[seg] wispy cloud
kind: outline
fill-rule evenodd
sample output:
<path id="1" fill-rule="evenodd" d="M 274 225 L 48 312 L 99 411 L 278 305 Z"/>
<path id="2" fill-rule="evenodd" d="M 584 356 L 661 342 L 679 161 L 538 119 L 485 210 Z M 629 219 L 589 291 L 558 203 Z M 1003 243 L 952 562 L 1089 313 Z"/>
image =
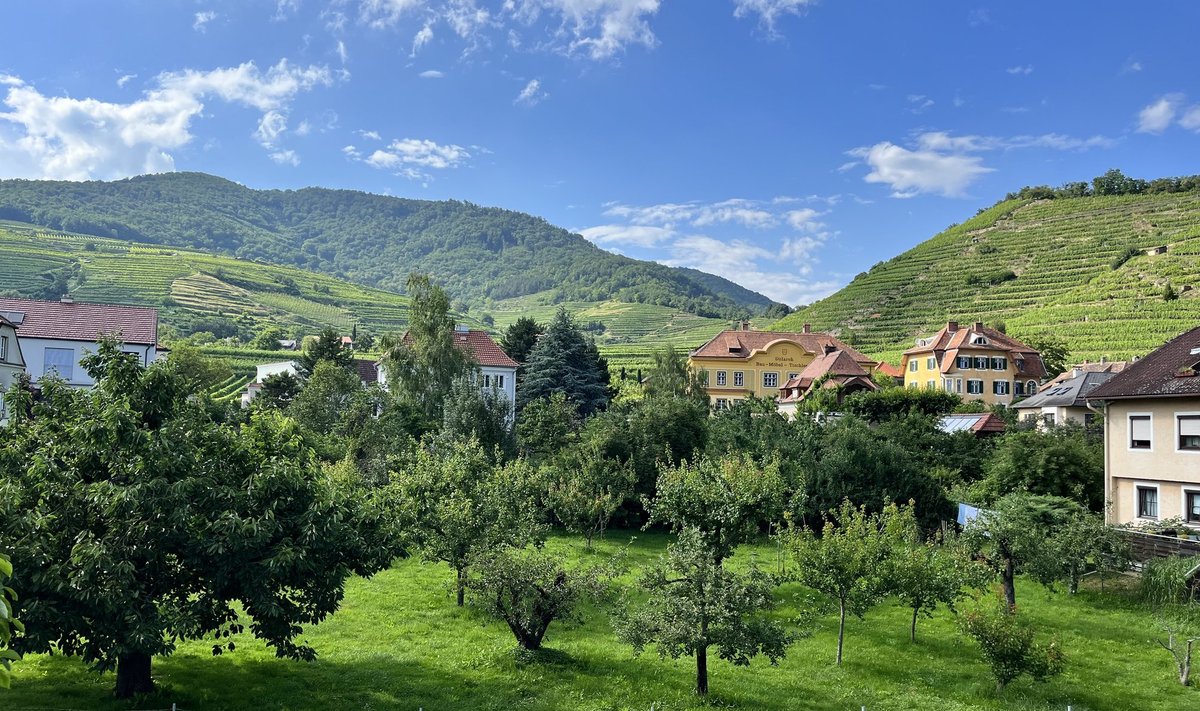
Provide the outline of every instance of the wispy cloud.
<path id="1" fill-rule="evenodd" d="M 929 108 L 935 105 L 935 101 L 925 95 L 915 94 L 909 94 L 907 99 L 911 113 L 918 114 L 922 113 Z"/>
<path id="2" fill-rule="evenodd" d="M 464 147 L 452 144 L 441 144 L 425 139 L 404 138 L 392 141 L 385 148 L 377 149 L 366 155 L 352 145 L 343 148 L 343 153 L 353 160 L 358 160 L 374 168 L 391 171 L 395 174 L 409 179 L 427 182 L 433 179 L 432 171 L 440 171 L 456 168 L 464 164 L 471 156 L 470 152 Z"/>
<path id="3" fill-rule="evenodd" d="M 123 74 L 117 79 L 116 83 L 119 88 L 124 88 L 127 84 L 138 76 L 137 74 Z"/>
<path id="4" fill-rule="evenodd" d="M 427 70 L 420 72 L 418 76 L 421 78 L 430 79 L 439 79 L 444 78 L 445 75 L 444 72 L 437 70 Z"/>
<path id="5" fill-rule="evenodd" d="M 542 88 L 540 80 L 536 79 L 531 79 L 525 86 L 514 100 L 514 104 L 530 107 L 534 106 L 549 96 Z"/>
<path id="6" fill-rule="evenodd" d="M 733 0 L 735 6 L 734 17 L 742 18 L 754 15 L 758 17 L 759 24 L 771 38 L 778 36 L 777 23 L 781 18 L 789 15 L 794 16 L 800 16 L 811 6 L 816 4 L 818 0 Z"/>
<path id="7" fill-rule="evenodd" d="M 192 26 L 195 31 L 202 33 L 206 32 L 207 26 L 209 23 L 217 17 L 217 13 L 212 11 L 201 11 L 194 14 L 194 21 Z"/>
<path id="8" fill-rule="evenodd" d="M 1029 75 L 1033 73 L 1034 69 L 1033 65 L 1029 64 L 1024 65 L 1020 65 L 1007 68 L 1006 72 L 1011 75 Z"/>
<path id="9" fill-rule="evenodd" d="M 1120 69 L 1120 74 L 1124 75 L 1141 72 L 1143 69 L 1143 65 L 1138 61 L 1132 57 L 1128 57 Z"/>
<path id="10" fill-rule="evenodd" d="M 1174 121 L 1186 100 L 1185 94 L 1179 93 L 1172 93 L 1163 96 L 1143 108 L 1138 115 L 1138 124 L 1137 131 L 1141 133 L 1162 134 Z"/>

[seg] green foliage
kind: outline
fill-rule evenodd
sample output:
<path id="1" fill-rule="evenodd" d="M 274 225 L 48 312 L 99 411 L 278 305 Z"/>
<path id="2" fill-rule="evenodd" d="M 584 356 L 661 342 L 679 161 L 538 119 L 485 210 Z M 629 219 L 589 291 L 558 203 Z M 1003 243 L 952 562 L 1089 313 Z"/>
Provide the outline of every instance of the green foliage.
<path id="1" fill-rule="evenodd" d="M 299 372 L 306 377 L 314 373 L 319 363 L 323 361 L 329 361 L 337 367 L 348 370 L 352 364 L 353 356 L 351 351 L 342 341 L 342 337 L 336 329 L 326 328 L 314 339 L 310 339 L 305 343 L 303 351 L 296 361 Z"/>
<path id="2" fill-rule="evenodd" d="M 714 554 L 707 532 L 688 526 L 668 548 L 667 554 L 645 572 L 638 585 L 650 597 L 645 604 L 618 617 L 616 623 L 618 637 L 640 654 L 647 646 L 655 645 L 661 658 L 695 657 L 697 665 L 695 693 L 705 696 L 709 691 L 707 659 L 709 649 L 715 647 L 720 658 L 739 666 L 747 666 L 755 656 L 764 655 L 774 664 L 783 658 L 793 637 L 779 623 L 765 616 L 774 606 L 774 579 L 753 565 L 743 574 L 731 573 Z"/>
<path id="3" fill-rule="evenodd" d="M 476 376 L 462 375 L 454 380 L 443 404 L 443 415 L 439 437 L 446 447 L 455 442 L 476 441 L 487 451 L 507 456 L 513 453 L 515 445 L 511 424 L 511 402 L 503 391 L 498 388 L 481 388 Z"/>
<path id="4" fill-rule="evenodd" d="M 1131 259 L 1141 254 L 1143 250 L 1131 245 L 1127 247 L 1112 259 L 1110 265 L 1113 270 L 1118 269 Z"/>
<path id="5" fill-rule="evenodd" d="M 316 433 L 326 435 L 332 434 L 340 422 L 342 415 L 349 407 L 354 398 L 363 390 L 357 375 L 333 360 L 321 359 L 316 362 L 313 370 L 288 408 L 288 413 L 301 424 Z M 286 387 L 284 383 L 272 383 L 273 389 Z M 265 395 L 266 385 L 259 396 Z"/>
<path id="6" fill-rule="evenodd" d="M 910 530 L 890 554 L 887 588 L 912 610 L 910 640 L 915 642 L 918 618 L 922 615 L 930 619 L 940 604 L 953 611 L 957 602 L 966 595 L 966 586 L 978 587 L 983 584 L 987 575 L 986 569 L 970 560 L 954 542 L 941 543 L 933 539 L 923 540 L 916 526 L 909 526 Z"/>
<path id="7" fill-rule="evenodd" d="M 523 382 L 525 373 L 524 365 L 537 342 L 538 339 L 546 329 L 531 317 L 521 316 L 506 329 L 499 343 L 500 347 L 506 354 L 520 365 L 518 369 L 518 389 Z"/>
<path id="8" fill-rule="evenodd" d="M 476 551 L 490 551 L 505 545 L 521 547 L 544 536 L 537 504 L 540 494 L 536 473 L 523 459 L 500 465 L 476 442 L 455 442 L 443 447 L 420 447 L 411 465 L 395 472 L 387 492 L 401 514 L 401 519 L 415 548 L 425 560 L 445 562 L 455 571 L 457 602 L 462 607 L 469 566 Z"/>
<path id="9" fill-rule="evenodd" d="M 547 483 L 547 504 L 556 519 L 569 531 L 582 534 L 589 550 L 595 537 L 602 536 L 614 514 L 634 494 L 636 475 L 630 463 L 604 457 L 598 446 L 593 442 L 576 444 L 562 449 L 546 469 Z"/>
<path id="10" fill-rule="evenodd" d="M 645 391 L 647 396 L 690 397 L 707 408 L 709 399 L 705 390 L 707 374 L 702 371 L 695 371 L 688 367 L 686 354 L 676 350 L 672 344 L 653 353 L 653 364 L 646 377 Z"/>
<path id="11" fill-rule="evenodd" d="M 522 650 L 535 651 L 541 649 L 544 637 L 550 625 L 555 621 L 581 622 L 580 603 L 589 600 L 599 600 L 607 597 L 610 583 L 617 572 L 616 559 L 605 564 L 586 567 L 569 566 L 564 555 L 549 552 L 541 548 L 501 546 L 479 552 L 471 564 L 472 575 L 467 582 L 467 589 L 473 593 L 472 603 L 506 623 Z"/>
<path id="12" fill-rule="evenodd" d="M 522 409 L 529 402 L 561 392 L 577 407 L 580 415 L 586 417 L 605 408 L 610 398 L 607 367 L 601 360 L 594 344 L 586 340 L 565 308 L 560 308 L 542 336 L 531 351 L 527 362 L 525 379 L 518 393 L 517 409 Z"/>
<path id="13" fill-rule="evenodd" d="M 549 396 L 530 401 L 525 406 L 516 424 L 516 435 L 518 449 L 521 455 L 536 461 L 542 461 L 554 456 L 564 449 L 576 438 L 580 425 L 577 408 L 574 403 L 568 400 L 564 392 L 557 392 Z"/>
<path id="14" fill-rule="evenodd" d="M 8 555 L 0 552 L 0 688 L 10 688 L 12 662 L 20 660 L 20 654 L 10 649 L 14 631 L 19 634 L 24 631 L 23 625 L 16 617 L 16 605 L 19 595 L 8 584 L 13 574 L 12 564 Z"/>
<path id="15" fill-rule="evenodd" d="M 1011 492 L 1021 491 L 1069 498 L 1094 511 L 1102 511 L 1104 504 L 1104 454 L 1102 437 L 1087 432 L 1079 425 L 1065 425 L 1044 430 L 1034 429 L 1008 432 L 999 439 L 985 468 L 986 476 L 977 488 L 983 501 L 991 502 Z"/>
<path id="16" fill-rule="evenodd" d="M 1179 297 L 1178 292 L 1173 287 L 1169 281 L 1167 281 L 1162 292 L 1162 300 L 1166 302 L 1176 301 Z"/>
<path id="17" fill-rule="evenodd" d="M 322 471 L 294 423 L 273 413 L 259 412 L 239 429 L 211 421 L 202 405 L 190 399 L 187 383 L 168 361 L 144 368 L 111 341 L 82 363 L 98 384 L 91 391 L 75 390 L 53 380 L 43 380 L 42 399 L 10 422 L 0 453 L 0 548 L 9 549 L 22 575 L 27 634 L 16 640 L 17 648 L 79 656 L 99 670 L 117 669 L 117 695 L 123 697 L 152 690 L 151 658 L 172 653 L 180 641 L 240 630 L 243 616 L 253 619 L 250 630 L 282 656 L 312 660 L 316 651 L 296 639 L 303 623 L 317 623 L 338 608 L 348 576 L 370 574 L 387 565 L 396 551 L 378 509 L 357 490 L 335 486 Z M 233 651 L 218 640 L 213 652 Z"/>
<path id="18" fill-rule="evenodd" d="M 183 378 L 188 389 L 197 393 L 206 392 L 231 377 L 233 373 L 228 364 L 221 360 L 205 356 L 197 348 L 180 342 L 174 346 L 168 354 L 168 358 L 181 378 Z"/>
<path id="19" fill-rule="evenodd" d="M 1071 353 L 1066 341 L 1060 337 L 1052 334 L 1032 334 L 1018 340 L 1020 340 L 1040 353 L 1049 378 L 1053 378 L 1062 373 L 1071 365 L 1070 359 Z"/>
<path id="20" fill-rule="evenodd" d="M 296 376 L 289 372 L 282 372 L 267 376 L 263 380 L 261 389 L 253 401 L 254 408 L 283 409 L 288 408 L 294 401 L 301 390 L 301 382 Z"/>
<path id="21" fill-rule="evenodd" d="M 1200 573 L 1194 557 L 1154 558 L 1143 565 L 1140 590 L 1142 598 L 1155 614 L 1155 624 L 1162 636 L 1156 638 L 1155 642 L 1170 654 L 1175 665 L 1178 679 L 1182 686 L 1189 686 L 1194 651 L 1200 642 Z"/>
<path id="22" fill-rule="evenodd" d="M 1048 586 L 1060 581 L 1066 581 L 1069 593 L 1074 594 L 1078 591 L 1081 579 L 1092 568 L 1103 574 L 1127 571 L 1132 562 L 1132 555 L 1127 540 L 1122 532 L 1105 524 L 1102 513 L 1077 511 L 1060 520 L 1049 530 L 1040 555 L 1036 556 L 1028 570 L 1031 577 Z"/>
<path id="23" fill-rule="evenodd" d="M 909 532 L 910 525 L 916 524 L 910 512 L 905 512 L 894 505 L 889 505 L 880 513 L 871 513 L 845 499 L 839 507 L 828 512 L 823 528 L 818 532 L 806 527 L 802 529 L 791 528 L 785 534 L 785 545 L 790 550 L 796 565 L 795 577 L 798 582 L 837 601 L 839 612 L 839 627 L 836 658 L 838 666 L 842 662 L 846 614 L 850 613 L 860 618 L 889 592 L 889 564 L 894 548 Z"/>
<path id="24" fill-rule="evenodd" d="M 251 347 L 259 350 L 274 351 L 280 350 L 281 347 L 279 341 L 287 338 L 287 334 L 284 329 L 278 326 L 267 326 L 260 331 L 251 342 Z"/>
<path id="25" fill-rule="evenodd" d="M 962 400 L 958 395 L 934 389 L 889 387 L 874 391 L 864 391 L 852 394 L 843 399 L 842 412 L 858 417 L 872 424 L 876 424 L 891 418 L 905 416 L 913 413 L 930 417 L 939 417 L 951 413 Z"/>
<path id="26" fill-rule="evenodd" d="M 598 301 L 611 298 L 640 303 L 668 305 L 692 313 L 729 317 L 764 310 L 772 301 L 718 277 L 631 259 L 601 250 L 581 237 L 529 215 L 457 201 L 434 202 L 403 199 L 344 190 L 255 191 L 216 177 L 194 172 L 142 176 L 115 182 L 0 181 L 1 217 L 59 229 L 150 244 L 198 249 L 303 268 L 398 292 L 403 290 L 403 269 L 429 273 L 472 309 L 488 301 L 551 291 L 561 300 Z M 300 284 L 277 284 L 284 295 Z"/>
<path id="27" fill-rule="evenodd" d="M 977 642 L 996 682 L 997 693 L 1001 691 L 1014 680 L 1023 675 L 1028 675 L 1039 682 L 1053 676 L 1061 674 L 1065 666 L 1066 658 L 1056 639 L 1045 645 L 1035 643 L 1035 630 L 1009 611 L 1008 607 L 1003 600 L 997 600 L 996 604 L 969 611 L 961 617 L 961 630 Z"/>

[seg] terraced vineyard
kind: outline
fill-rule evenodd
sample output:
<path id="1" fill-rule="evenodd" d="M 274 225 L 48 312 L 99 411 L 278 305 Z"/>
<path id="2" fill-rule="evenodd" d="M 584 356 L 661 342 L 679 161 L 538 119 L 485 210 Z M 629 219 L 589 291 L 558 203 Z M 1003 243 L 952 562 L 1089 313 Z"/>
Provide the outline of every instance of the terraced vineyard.
<path id="1" fill-rule="evenodd" d="M 842 290 L 779 321 L 772 328 L 789 331 L 806 322 L 838 333 L 864 351 L 896 362 L 915 336 L 931 334 L 948 320 L 1004 322 L 1010 334 L 1019 337 L 1054 333 L 1066 340 L 1074 358 L 1125 358 L 1152 350 L 1174 335 L 1200 324 L 1200 194 L 1190 193 L 1003 202 L 860 275 Z M 1126 249 L 1148 250 L 1166 245 L 1167 253 L 1151 255 L 1143 251 L 1113 268 Z M 1162 299 L 1168 281 L 1181 297 L 1175 300 Z"/>

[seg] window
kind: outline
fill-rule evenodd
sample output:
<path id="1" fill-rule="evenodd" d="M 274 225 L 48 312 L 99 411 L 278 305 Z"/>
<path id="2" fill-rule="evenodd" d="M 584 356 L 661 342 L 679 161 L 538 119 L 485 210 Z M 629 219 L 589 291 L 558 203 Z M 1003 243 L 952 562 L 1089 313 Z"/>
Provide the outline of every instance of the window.
<path id="1" fill-rule="evenodd" d="M 915 358 L 909 361 L 909 372 L 916 372 L 918 368 L 918 362 Z"/>
<path id="2" fill-rule="evenodd" d="M 763 375 L 763 387 L 769 389 L 778 388 L 778 373 L 774 372 L 765 372 Z"/>
<path id="3" fill-rule="evenodd" d="M 931 390 L 936 389 L 936 381 L 934 380 L 928 380 L 926 383 L 926 387 Z"/>
<path id="4" fill-rule="evenodd" d="M 1185 491 L 1184 501 L 1185 503 L 1184 520 L 1188 523 L 1200 523 L 1200 491 Z"/>
<path id="5" fill-rule="evenodd" d="M 936 357 L 928 357 L 926 363 L 926 367 L 931 370 L 936 369 L 937 365 Z"/>
<path id="6" fill-rule="evenodd" d="M 1005 380 L 997 380 L 993 382 L 993 395 L 1006 396 L 1009 394 L 1009 381 Z"/>
<path id="7" fill-rule="evenodd" d="M 43 376 L 55 374 L 67 381 L 71 381 L 73 377 L 74 353 L 73 349 L 51 348 L 46 348 L 44 352 L 44 359 Z"/>
<path id="8" fill-rule="evenodd" d="M 913 389 L 917 388 L 919 384 L 915 381 L 910 381 L 907 385 L 908 388 Z"/>
<path id="9" fill-rule="evenodd" d="M 1048 426 L 1054 426 L 1056 423 L 1056 417 L 1055 413 L 1044 413 L 1042 416 L 1042 422 Z"/>
<path id="10" fill-rule="evenodd" d="M 494 381 L 497 388 L 503 389 L 504 385 L 505 375 L 494 375 Z"/>
<path id="11" fill-rule="evenodd" d="M 721 411 L 728 409 L 728 400 L 724 398 L 718 398 L 715 402 L 715 406 L 716 410 Z"/>
<path id="12" fill-rule="evenodd" d="M 1025 396 L 1025 384 L 1020 381 L 1014 381 L 1014 394 L 1017 396 Z"/>
<path id="13" fill-rule="evenodd" d="M 944 390 L 949 393 L 955 392 L 954 387 L 954 378 L 943 378 L 943 384 Z"/>
<path id="14" fill-rule="evenodd" d="M 490 388 L 492 385 L 491 375 L 487 374 L 483 374 L 483 388 Z"/>
<path id="15" fill-rule="evenodd" d="M 1158 516 L 1158 492 L 1157 488 L 1140 486 L 1136 488 L 1137 494 L 1137 516 L 1140 518 L 1149 518 L 1156 519 Z"/>
<path id="16" fill-rule="evenodd" d="M 0 362 L 8 361 L 8 348 L 9 340 L 8 336 L 0 336 Z"/>
<path id="17" fill-rule="evenodd" d="M 967 379 L 967 394 L 976 395 L 981 395 L 983 392 L 983 381 L 976 379 Z"/>
<path id="18" fill-rule="evenodd" d="M 727 371 L 716 371 L 716 386 L 725 386 L 727 383 Z"/>
<path id="19" fill-rule="evenodd" d="M 1150 415 L 1131 415 L 1129 418 L 1129 449 L 1152 449 L 1152 420 Z"/>
<path id="20" fill-rule="evenodd" d="M 1026 384 L 1026 393 L 1031 396 L 1037 392 L 1037 382 L 1034 380 L 1029 380 Z"/>
<path id="21" fill-rule="evenodd" d="M 788 375 L 788 379 L 790 380 L 795 379 L 799 377 L 799 373 L 789 373 Z"/>
<path id="22" fill-rule="evenodd" d="M 973 359 L 974 369 L 981 370 L 989 370 L 990 359 L 986 356 L 975 356 Z"/>
<path id="23" fill-rule="evenodd" d="M 1007 358 L 1003 357 L 991 357 L 991 366 L 993 370 L 1007 370 L 1008 365 L 1007 362 Z"/>
<path id="24" fill-rule="evenodd" d="M 1177 415 L 1178 450 L 1200 451 L 1200 415 Z"/>
<path id="25" fill-rule="evenodd" d="M 733 374 L 733 383 L 735 387 L 744 387 L 744 373 L 740 371 L 735 371 Z"/>
<path id="26" fill-rule="evenodd" d="M 972 364 L 972 360 L 970 356 L 957 356 L 956 361 L 956 367 L 959 369 L 970 369 Z"/>

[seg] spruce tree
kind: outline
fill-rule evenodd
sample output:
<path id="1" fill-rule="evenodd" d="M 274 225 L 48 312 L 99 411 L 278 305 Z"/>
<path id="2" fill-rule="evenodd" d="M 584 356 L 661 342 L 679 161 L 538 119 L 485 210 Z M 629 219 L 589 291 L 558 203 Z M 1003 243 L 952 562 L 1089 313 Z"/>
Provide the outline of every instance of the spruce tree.
<path id="1" fill-rule="evenodd" d="M 580 414 L 585 417 L 605 408 L 611 397 L 607 384 L 609 380 L 605 361 L 600 356 L 594 342 L 585 338 L 566 309 L 561 306 L 545 333 L 533 348 L 526 363 L 526 376 L 518 395 L 518 407 L 522 408 L 529 402 L 561 392 L 576 405 Z"/>

